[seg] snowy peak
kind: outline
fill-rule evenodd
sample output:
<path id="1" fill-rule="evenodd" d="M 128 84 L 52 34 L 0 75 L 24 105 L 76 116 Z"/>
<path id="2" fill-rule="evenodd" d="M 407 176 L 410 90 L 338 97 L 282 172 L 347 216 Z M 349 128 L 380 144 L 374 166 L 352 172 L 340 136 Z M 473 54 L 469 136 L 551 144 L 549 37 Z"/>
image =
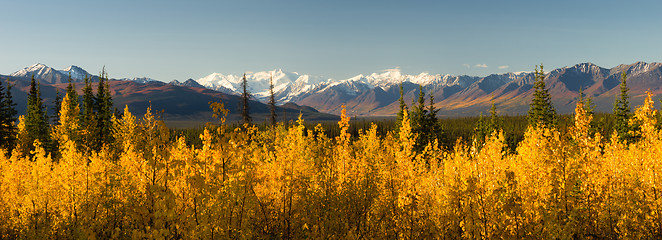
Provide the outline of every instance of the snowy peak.
<path id="1" fill-rule="evenodd" d="M 91 77 L 92 75 L 85 70 L 77 66 L 73 65 L 72 65 L 62 70 L 58 71 L 68 76 L 70 74 L 72 79 L 77 80 L 84 80 L 85 77 Z"/>
<path id="2" fill-rule="evenodd" d="M 430 74 L 425 72 L 415 75 L 402 74 L 399 68 L 385 70 L 379 73 L 373 73 L 366 76 L 361 74 L 347 80 L 352 80 L 361 81 L 372 86 L 379 87 L 385 90 L 394 85 L 398 85 L 403 82 L 408 82 L 425 86 L 433 84 L 443 86 L 452 86 L 457 85 L 462 87 L 466 87 L 479 79 L 478 77 L 442 75 L 438 74 Z"/>
<path id="3" fill-rule="evenodd" d="M 66 82 L 69 76 L 66 76 L 60 72 L 52 68 L 40 63 L 38 63 L 31 66 L 22 69 L 18 71 L 11 74 L 11 76 L 16 77 L 21 77 L 30 78 L 33 76 L 41 81 L 48 83 L 59 83 Z"/>
<path id="4" fill-rule="evenodd" d="M 595 73 L 597 74 L 602 72 L 607 69 L 604 69 L 592 63 L 588 62 L 589 63 L 581 63 L 576 65 L 569 69 L 577 70 L 576 71 L 584 73 Z"/>
<path id="5" fill-rule="evenodd" d="M 127 81 L 131 81 L 139 83 L 143 83 L 156 82 L 161 82 L 161 81 L 146 77 L 137 77 L 133 78 L 125 78 L 119 79 L 117 80 Z"/>
<path id="6" fill-rule="evenodd" d="M 273 79 L 274 91 L 278 97 L 278 101 L 286 101 L 292 98 L 293 96 L 311 89 L 315 85 L 330 80 L 322 77 L 300 74 L 296 72 L 288 72 L 281 69 L 274 69 L 276 70 L 257 72 L 246 72 L 246 78 L 248 83 L 249 91 L 258 99 L 265 99 L 269 94 L 270 80 Z M 197 80 L 199 84 L 208 88 L 224 92 L 239 93 L 243 75 L 226 75 L 219 73 L 213 73 Z"/>
<path id="7" fill-rule="evenodd" d="M 33 74 L 36 77 L 54 72 L 55 70 L 43 64 L 39 63 L 38 63 L 22 69 L 18 71 L 11 74 L 11 76 L 18 77 L 31 77 Z"/>
<path id="8" fill-rule="evenodd" d="M 627 72 L 628 77 L 633 76 L 635 76 L 652 70 L 661 68 L 662 67 L 662 63 L 651 63 L 641 62 L 642 61 L 629 65 L 620 65 L 616 67 Z"/>

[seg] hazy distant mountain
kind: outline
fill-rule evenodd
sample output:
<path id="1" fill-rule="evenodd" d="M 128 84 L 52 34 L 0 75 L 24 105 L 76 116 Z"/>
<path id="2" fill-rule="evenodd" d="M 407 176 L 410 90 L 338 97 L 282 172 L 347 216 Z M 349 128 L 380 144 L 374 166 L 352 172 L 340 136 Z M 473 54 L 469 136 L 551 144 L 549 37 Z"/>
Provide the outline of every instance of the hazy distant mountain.
<path id="1" fill-rule="evenodd" d="M 178 80 L 174 80 L 169 83 L 170 84 L 180 86 L 195 87 L 199 88 L 203 88 L 205 87 L 199 84 L 199 83 L 192 79 L 189 79 L 184 82 L 179 82 Z"/>
<path id="2" fill-rule="evenodd" d="M 338 114 L 343 104 L 352 115 L 393 115 L 398 112 L 399 84 L 403 84 L 405 102 L 409 105 L 417 98 L 419 85 L 423 86 L 426 96 L 434 95 L 436 106 L 441 116 L 476 115 L 481 111 L 486 111 L 494 101 L 501 114 L 526 114 L 532 94 L 534 76 L 532 72 L 525 72 L 494 74 L 484 77 L 447 75 L 423 73 L 412 75 L 402 74 L 399 69 L 389 69 L 379 73 L 362 74 L 343 80 L 336 80 L 277 69 L 272 71 L 250 72 L 246 74 L 250 91 L 255 99 L 266 103 L 269 92 L 269 79 L 273 78 L 275 95 L 278 104 L 293 103 L 314 108 L 322 112 Z M 574 109 L 580 87 L 594 101 L 598 111 L 611 112 L 614 99 L 617 94 L 622 71 L 627 72 L 632 106 L 639 105 L 647 89 L 657 94 L 662 93 L 662 63 L 637 62 L 629 65 L 620 65 L 610 69 L 600 67 L 591 63 L 582 63 L 567 67 L 553 69 L 546 74 L 546 83 L 558 112 L 563 113 L 571 113 Z M 146 85 L 144 89 L 136 87 L 130 89 L 152 92 L 143 96 L 147 101 L 171 86 L 186 87 L 197 89 L 205 88 L 231 96 L 239 96 L 242 75 L 228 75 L 214 73 L 196 81 L 192 79 L 182 82 L 175 80 L 167 84 L 147 77 L 141 78 L 121 78 L 127 82 Z M 70 71 L 76 81 L 88 72 L 75 66 L 59 71 L 39 63 L 11 74 L 16 78 L 28 78 L 33 74 L 44 83 L 55 84 L 65 82 Z M 174 105 L 183 100 L 169 98 Z"/>
<path id="3" fill-rule="evenodd" d="M 68 74 L 66 75 L 62 72 L 49 67 L 40 63 L 38 63 L 20 70 L 11 74 L 10 76 L 15 77 L 23 77 L 30 78 L 33 76 L 38 79 L 46 83 L 62 83 L 68 81 Z"/>
<path id="4" fill-rule="evenodd" d="M 488 109 L 493 100 L 502 114 L 526 114 L 531 98 L 534 75 L 530 72 L 495 74 L 484 77 L 438 75 L 421 74 L 417 75 L 404 75 L 395 70 L 389 70 L 382 73 L 365 76 L 361 75 L 347 80 L 323 83 L 292 101 L 313 107 L 321 111 L 338 114 L 342 104 L 346 105 L 348 112 L 352 112 L 356 115 L 394 115 L 399 110 L 399 81 L 404 83 L 405 101 L 409 106 L 418 94 L 418 84 L 422 85 L 427 96 L 434 94 L 436 106 L 442 116 L 458 116 L 475 115 Z M 638 62 L 630 65 L 620 65 L 611 69 L 602 68 L 592 63 L 584 63 L 552 70 L 546 74 L 546 80 L 553 102 L 560 113 L 573 113 L 580 87 L 589 96 L 593 98 L 598 111 L 611 112 L 614 99 L 617 94 L 621 73 L 627 71 L 632 107 L 640 104 L 646 90 L 650 89 L 653 93 L 662 94 L 662 64 Z"/>
<path id="5" fill-rule="evenodd" d="M 205 88 L 182 86 L 155 81 L 151 81 L 144 83 L 130 81 L 110 80 L 109 84 L 115 107 L 121 111 L 126 104 L 134 115 L 142 116 L 150 105 L 155 113 L 163 110 L 163 118 L 168 121 L 187 121 L 192 123 L 215 122 L 216 120 L 211 117 L 211 112 L 208 102 L 221 100 L 229 111 L 228 121 L 232 122 L 241 120 L 239 113 L 240 96 L 227 94 Z M 306 120 L 338 120 L 339 116 L 319 112 L 312 108 L 291 103 L 276 107 L 279 121 L 296 119 L 301 112 Z M 20 114 L 24 114 L 27 106 L 27 93 L 30 87 L 30 79 L 23 77 L 11 77 L 10 80 L 15 86 L 12 91 L 14 100 L 17 104 L 16 108 Z M 62 93 L 67 87 L 67 83 L 48 84 L 42 82 L 41 91 L 49 116 L 54 112 L 53 108 L 56 88 Z M 249 105 L 251 114 L 255 122 L 266 122 L 270 113 L 269 106 L 258 101 L 250 100 Z M 78 93 L 82 94 L 83 84 L 76 84 Z M 93 83 L 93 89 L 97 89 L 97 83 Z M 0 76 L 4 80 L 9 76 Z"/>
<path id="6" fill-rule="evenodd" d="M 641 104 L 647 89 L 659 95 L 661 91 L 662 84 L 661 63 L 650 63 L 638 62 L 630 65 L 620 65 L 611 69 L 602 68 L 592 63 L 583 63 L 572 66 L 555 69 L 546 74 L 545 82 L 557 111 L 561 113 L 573 113 L 581 87 L 585 94 L 593 99 L 596 105 L 596 110 L 602 112 L 611 112 L 614 100 L 619 91 L 621 74 L 624 70 L 628 75 L 627 83 L 630 89 L 631 107 Z M 513 114 L 526 114 L 532 97 L 534 77 L 532 73 L 518 74 L 514 79 L 491 91 L 480 91 L 478 85 L 481 81 L 440 101 L 435 105 L 448 115 L 462 115 L 475 114 L 479 111 L 486 111 L 493 100 L 502 113 Z"/>
<path id="7" fill-rule="evenodd" d="M 128 81 L 132 81 L 138 83 L 142 83 L 157 82 L 161 82 L 161 81 L 146 77 L 138 77 L 134 78 L 126 78 L 116 79 L 114 80 Z"/>
<path id="8" fill-rule="evenodd" d="M 330 79 L 320 77 L 301 74 L 294 72 L 285 72 L 280 69 L 261 72 L 250 72 L 246 73 L 249 92 L 255 97 L 260 100 L 265 100 L 269 95 L 270 78 L 273 78 L 274 90 L 276 97 L 279 102 L 288 102 L 300 95 L 307 92 L 315 86 Z M 198 79 L 197 82 L 203 86 L 222 92 L 239 94 L 241 90 L 241 82 L 244 75 L 226 75 L 218 73 L 213 73 L 205 77 Z"/>

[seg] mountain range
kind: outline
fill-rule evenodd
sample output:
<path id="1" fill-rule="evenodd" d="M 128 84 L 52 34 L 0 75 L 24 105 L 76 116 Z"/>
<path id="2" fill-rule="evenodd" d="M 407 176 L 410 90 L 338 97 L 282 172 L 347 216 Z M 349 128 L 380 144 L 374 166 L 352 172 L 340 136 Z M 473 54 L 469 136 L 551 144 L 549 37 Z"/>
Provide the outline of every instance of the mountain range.
<path id="1" fill-rule="evenodd" d="M 291 102 L 312 107 L 322 112 L 339 114 L 342 104 L 346 106 L 348 112 L 358 116 L 391 116 L 398 112 L 400 83 L 402 83 L 405 101 L 409 105 L 417 98 L 419 85 L 423 87 L 425 93 L 434 95 L 436 108 L 440 110 L 439 114 L 443 116 L 461 116 L 476 115 L 487 110 L 493 101 L 501 114 L 515 115 L 527 113 L 533 90 L 534 72 L 511 72 L 480 77 L 463 75 L 458 76 L 423 73 L 412 75 L 404 74 L 398 69 L 389 69 L 379 73 L 363 74 L 345 80 L 336 80 L 290 72 L 276 70 L 246 74 L 247 81 L 257 99 L 265 101 L 268 94 L 268 78 L 273 75 L 275 96 L 278 102 Z M 571 66 L 554 69 L 546 73 L 545 80 L 558 113 L 573 113 L 580 89 L 595 102 L 597 112 L 611 112 L 615 97 L 619 92 L 621 73 L 626 72 L 633 106 L 641 104 L 647 90 L 659 95 L 662 91 L 662 63 L 637 62 L 632 64 L 624 64 L 611 68 L 604 68 L 591 63 L 582 63 Z M 240 94 L 238 87 L 242 76 L 215 73 L 196 81 L 203 86 L 232 94 Z"/>
<path id="2" fill-rule="evenodd" d="M 484 77 L 462 75 L 458 76 L 423 73 L 411 75 L 401 73 L 400 69 L 389 69 L 379 73 L 361 74 L 343 81 L 276 69 L 271 71 L 247 72 L 246 77 L 256 111 L 267 110 L 264 104 L 269 96 L 269 81 L 273 81 L 276 101 L 281 105 L 309 111 L 313 108 L 321 113 L 338 114 L 343 104 L 353 116 L 393 116 L 398 110 L 401 83 L 407 105 L 417 98 L 419 85 L 423 87 L 425 94 L 433 94 L 440 116 L 460 116 L 475 115 L 488 109 L 493 101 L 500 114 L 511 115 L 526 114 L 532 94 L 534 77 L 533 72 L 515 72 L 489 75 Z M 658 95 L 662 92 L 662 63 L 637 62 L 632 64 L 624 64 L 608 69 L 589 63 L 582 63 L 549 71 L 546 75 L 545 81 L 558 113 L 573 113 L 580 89 L 595 102 L 597 111 L 611 112 L 614 99 L 618 93 L 621 73 L 627 72 L 632 106 L 640 104 L 647 89 Z M 176 80 L 166 83 L 146 77 L 112 79 L 111 86 L 117 104 L 130 103 L 137 107 L 147 107 L 149 101 L 182 118 L 210 111 L 202 99 L 221 98 L 228 101 L 225 106 L 233 105 L 240 94 L 240 86 L 243 75 L 213 73 L 197 80 L 189 79 L 182 82 Z M 79 67 L 71 66 L 63 70 L 56 70 L 41 64 L 36 64 L 11 74 L 12 79 L 28 79 L 33 75 L 45 85 L 63 89 L 70 73 L 73 82 L 80 82 L 87 75 L 95 82 L 98 78 Z M 192 107 L 193 101 L 202 107 Z"/>

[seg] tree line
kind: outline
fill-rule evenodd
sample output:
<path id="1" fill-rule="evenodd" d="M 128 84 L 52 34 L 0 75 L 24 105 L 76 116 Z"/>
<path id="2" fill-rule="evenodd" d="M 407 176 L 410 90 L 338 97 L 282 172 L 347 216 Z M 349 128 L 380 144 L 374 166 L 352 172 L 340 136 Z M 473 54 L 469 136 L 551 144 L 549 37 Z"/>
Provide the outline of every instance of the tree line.
<path id="1" fill-rule="evenodd" d="M 543 81 L 545 76 L 541 66 L 536 71 L 535 92 L 528 118 L 529 124 L 515 150 L 509 152 L 499 118 L 494 107 L 489 119 L 482 119 L 475 132 L 486 132 L 482 140 L 458 141 L 449 149 L 440 148 L 437 139 L 418 141 L 430 134 L 428 122 L 436 113 L 434 108 L 426 105 L 422 90 L 411 111 L 404 105 L 397 128 L 380 137 L 377 124 L 351 137 L 349 119 L 343 107 L 338 134 L 331 138 L 320 124 L 308 130 L 303 119 L 290 126 L 279 124 L 262 130 L 248 123 L 234 129 L 223 122 L 227 111 L 221 101 L 210 104 L 220 123 L 207 125 L 199 136 L 201 145 L 189 145 L 185 136 L 175 136 L 148 108 L 145 116 L 134 116 L 126 106 L 121 114 L 103 113 L 111 100 L 106 75 L 93 95 L 90 82 L 86 83 L 81 101 L 67 90 L 63 97 L 57 121 L 51 120 L 50 135 L 38 137 L 39 128 L 27 136 L 28 116 L 20 116 L 15 131 L 16 143 L 13 148 L 0 148 L 0 220 L 0 239 L 29 238 L 199 238 L 206 239 L 231 238 L 286 239 L 317 238 L 421 239 L 534 238 L 575 239 L 658 238 L 662 237 L 662 199 L 657 195 L 661 172 L 662 134 L 659 128 L 659 111 L 654 108 L 651 93 L 633 113 L 626 112 L 628 136 L 615 131 L 608 136 L 594 130 L 590 98 L 581 97 L 570 125 L 562 129 Z M 34 94 L 31 119 L 44 122 L 48 119 L 40 103 L 39 84 L 33 80 Z M 619 96 L 615 108 L 627 103 L 627 86 L 624 75 L 621 87 L 625 96 Z M 21 138 L 35 137 L 31 143 Z M 104 137 L 104 129 L 111 129 Z"/>
<path id="2" fill-rule="evenodd" d="M 30 143 L 39 138 L 49 153 L 57 149 L 57 138 L 52 136 L 55 132 L 53 128 L 60 120 L 60 112 L 63 101 L 58 90 L 54 103 L 55 107 L 51 111 L 52 115 L 48 115 L 41 97 L 40 83 L 32 77 L 27 100 L 28 105 L 24 119 L 17 118 L 16 104 L 12 98 L 10 79 L 5 79 L 4 86 L 0 80 L 0 137 L 3 147 L 11 149 L 20 142 L 23 154 L 27 154 L 34 149 Z M 459 136 L 467 140 L 473 139 L 480 142 L 494 130 L 503 129 L 503 116 L 499 116 L 493 102 L 487 118 L 480 116 L 471 128 L 470 135 L 457 132 L 458 128 L 467 128 L 451 122 L 441 120 L 436 116 L 439 110 L 434 108 L 434 96 L 427 97 L 428 104 L 426 106 L 426 95 L 422 86 L 419 86 L 418 97 L 408 106 L 404 101 L 402 83 L 400 86 L 399 111 L 392 126 L 387 121 L 380 123 L 381 135 L 393 129 L 397 135 L 405 111 L 410 116 L 412 131 L 418 135 L 415 149 L 420 152 L 426 144 L 435 140 L 447 148 L 451 148 Z M 70 77 L 65 94 L 69 96 L 67 117 L 77 122 L 76 128 L 85 130 L 73 138 L 89 151 L 99 149 L 112 141 L 111 116 L 121 117 L 121 113 L 114 108 L 110 92 L 107 73 L 102 69 L 95 94 L 90 79 L 86 75 L 81 97 L 76 91 L 75 84 Z M 639 137 L 633 134 L 638 126 L 629 124 L 632 114 L 629 101 L 626 72 L 621 76 L 620 93 L 615 100 L 613 116 L 601 116 L 603 120 L 608 118 L 609 126 L 593 121 L 591 125 L 592 132 L 607 128 L 615 130 L 621 141 L 634 141 Z M 542 65 L 536 66 L 533 96 L 527 116 L 528 124 L 535 127 L 539 124 L 550 127 L 557 127 L 559 117 L 555 110 L 544 81 L 545 74 Z M 248 83 L 245 73 L 242 78 L 239 110 L 243 124 L 253 124 L 248 102 L 253 98 L 248 89 Z M 269 124 L 273 126 L 277 124 L 276 102 L 272 75 L 269 82 L 269 92 L 268 103 L 270 111 Z M 525 125 L 513 130 L 519 135 L 508 135 L 509 147 L 514 150 L 522 136 Z M 593 104 L 590 98 L 586 97 L 580 88 L 579 101 L 583 103 L 589 114 L 595 114 Z M 331 126 L 324 129 L 332 135 L 339 128 Z M 24 131 L 19 133 L 18 121 L 24 122 Z M 353 123 L 351 131 L 355 137 L 358 132 Z M 364 122 L 363 129 L 369 129 L 369 124 Z M 79 104 L 78 108 L 74 110 L 74 104 Z M 210 107 L 215 103 L 210 102 Z"/>

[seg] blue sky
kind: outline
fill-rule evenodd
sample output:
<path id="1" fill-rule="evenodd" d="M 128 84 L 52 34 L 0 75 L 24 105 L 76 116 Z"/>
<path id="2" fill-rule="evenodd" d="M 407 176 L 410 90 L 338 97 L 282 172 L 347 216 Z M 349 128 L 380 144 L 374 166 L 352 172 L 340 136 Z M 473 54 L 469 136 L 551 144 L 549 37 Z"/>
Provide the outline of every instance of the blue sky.
<path id="1" fill-rule="evenodd" d="M 489 74 L 513 71 L 531 71 L 536 64 L 544 63 L 547 70 L 583 62 L 591 62 L 607 68 L 623 63 L 662 61 L 662 15 L 658 12 L 662 4 L 658 1 L 388 1 L 322 1 L 310 0 L 176 1 L 116 0 L 112 1 L 0 1 L 0 32 L 0 73 L 7 74 L 38 62 L 60 70 L 73 63 L 95 74 L 105 65 L 111 77 L 150 77 L 164 81 L 200 78 L 214 72 L 237 74 L 247 71 L 262 71 L 276 68 L 338 79 L 400 67 L 403 73 L 414 74 L 424 72 L 445 74 L 485 76 Z"/>

